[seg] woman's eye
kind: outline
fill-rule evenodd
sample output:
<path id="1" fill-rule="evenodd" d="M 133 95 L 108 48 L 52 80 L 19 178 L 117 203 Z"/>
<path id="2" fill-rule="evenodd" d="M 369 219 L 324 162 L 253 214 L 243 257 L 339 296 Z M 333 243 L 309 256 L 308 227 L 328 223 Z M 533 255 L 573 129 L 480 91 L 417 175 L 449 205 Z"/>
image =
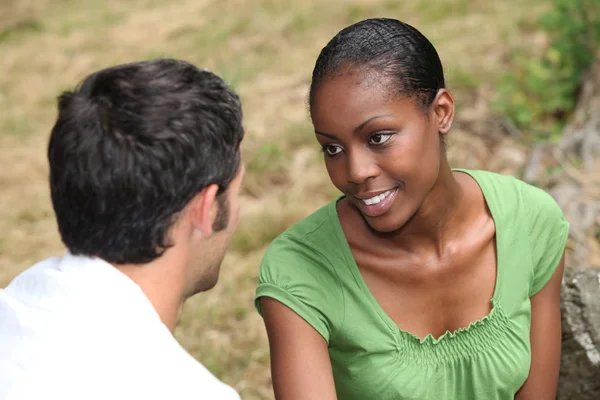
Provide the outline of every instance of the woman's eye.
<path id="1" fill-rule="evenodd" d="M 342 150 L 340 146 L 334 145 L 325 145 L 324 147 L 323 145 L 323 150 L 327 155 L 332 156 L 339 154 Z"/>
<path id="2" fill-rule="evenodd" d="M 379 145 L 384 143 L 390 139 L 392 135 L 393 134 L 375 134 L 370 137 L 369 142 L 370 140 L 370 144 Z"/>

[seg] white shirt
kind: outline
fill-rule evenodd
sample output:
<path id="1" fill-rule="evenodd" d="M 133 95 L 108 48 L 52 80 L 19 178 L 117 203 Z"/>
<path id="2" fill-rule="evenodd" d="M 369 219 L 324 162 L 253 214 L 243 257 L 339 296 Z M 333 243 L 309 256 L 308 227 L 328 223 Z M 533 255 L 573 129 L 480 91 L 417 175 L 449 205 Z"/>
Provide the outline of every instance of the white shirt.
<path id="1" fill-rule="evenodd" d="M 109 400 L 158 399 L 239 400 L 238 394 L 230 387 L 221 382 L 182 348 L 161 320 L 152 305 L 138 285 L 111 265 L 101 260 L 74 256 L 68 253 L 63 258 L 49 258 L 33 266 L 16 277 L 5 290 L 0 290 L 0 400 L 23 400 L 52 399 L 69 400 L 98 399 Z"/>

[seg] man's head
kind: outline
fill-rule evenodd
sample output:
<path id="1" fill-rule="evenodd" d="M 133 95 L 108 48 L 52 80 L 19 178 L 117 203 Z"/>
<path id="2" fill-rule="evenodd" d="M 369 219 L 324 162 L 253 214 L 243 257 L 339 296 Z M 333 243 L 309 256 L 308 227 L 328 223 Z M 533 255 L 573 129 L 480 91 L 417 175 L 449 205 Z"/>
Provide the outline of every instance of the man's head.
<path id="1" fill-rule="evenodd" d="M 96 256 L 114 264 L 147 264 L 159 258 L 176 244 L 172 229 L 180 224 L 198 231 L 193 243 L 200 244 L 199 237 L 226 247 L 229 238 L 218 239 L 219 235 L 230 235 L 237 222 L 237 196 L 243 171 L 240 158 L 240 146 L 243 136 L 241 103 L 237 95 L 216 75 L 180 60 L 160 59 L 115 66 L 96 72 L 87 77 L 75 91 L 62 94 L 58 106 L 59 115 L 52 131 L 48 150 L 51 195 L 61 237 L 70 252 L 76 255 Z M 215 248 L 221 259 L 212 261 L 220 263 L 226 248 Z M 190 254 L 191 259 L 199 259 L 198 254 Z"/>

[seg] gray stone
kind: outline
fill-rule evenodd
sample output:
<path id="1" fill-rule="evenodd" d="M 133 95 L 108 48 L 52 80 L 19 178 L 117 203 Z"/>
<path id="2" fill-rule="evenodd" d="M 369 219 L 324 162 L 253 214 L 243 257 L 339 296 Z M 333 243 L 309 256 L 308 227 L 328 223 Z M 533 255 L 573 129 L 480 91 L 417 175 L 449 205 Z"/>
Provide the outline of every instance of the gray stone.
<path id="1" fill-rule="evenodd" d="M 558 394 L 557 399 L 562 400 L 600 400 L 600 267 L 586 267 L 575 270 L 567 270 L 563 281 L 562 292 L 562 326 L 563 332 L 562 355 Z"/>

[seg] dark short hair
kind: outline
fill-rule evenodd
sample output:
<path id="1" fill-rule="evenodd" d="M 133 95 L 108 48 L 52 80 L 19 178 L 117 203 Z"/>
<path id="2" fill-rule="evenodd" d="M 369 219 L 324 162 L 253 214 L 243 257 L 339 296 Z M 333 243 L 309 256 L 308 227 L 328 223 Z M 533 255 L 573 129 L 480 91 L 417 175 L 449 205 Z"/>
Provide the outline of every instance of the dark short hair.
<path id="1" fill-rule="evenodd" d="M 445 82 L 442 64 L 436 50 L 430 41 L 415 28 L 403 22 L 388 18 L 372 18 L 355 23 L 343 29 L 333 37 L 320 53 L 313 71 L 309 102 L 312 107 L 315 91 L 325 78 L 333 76 L 344 68 L 356 68 L 383 74 L 389 81 L 390 96 L 404 96 L 413 98 L 425 109 L 430 107 L 439 89 L 445 88 Z"/>
<path id="2" fill-rule="evenodd" d="M 61 238 L 70 252 L 76 255 L 96 256 L 112 263 L 146 263 L 157 258 L 171 245 L 167 235 L 177 215 L 199 191 L 211 184 L 218 185 L 220 199 L 238 171 L 240 162 L 240 144 L 243 138 L 242 111 L 238 95 L 218 76 L 184 61 L 171 59 L 158 59 L 115 66 L 92 73 L 73 91 L 64 92 L 59 98 L 57 120 L 52 130 L 48 150 L 51 196 Z"/>

